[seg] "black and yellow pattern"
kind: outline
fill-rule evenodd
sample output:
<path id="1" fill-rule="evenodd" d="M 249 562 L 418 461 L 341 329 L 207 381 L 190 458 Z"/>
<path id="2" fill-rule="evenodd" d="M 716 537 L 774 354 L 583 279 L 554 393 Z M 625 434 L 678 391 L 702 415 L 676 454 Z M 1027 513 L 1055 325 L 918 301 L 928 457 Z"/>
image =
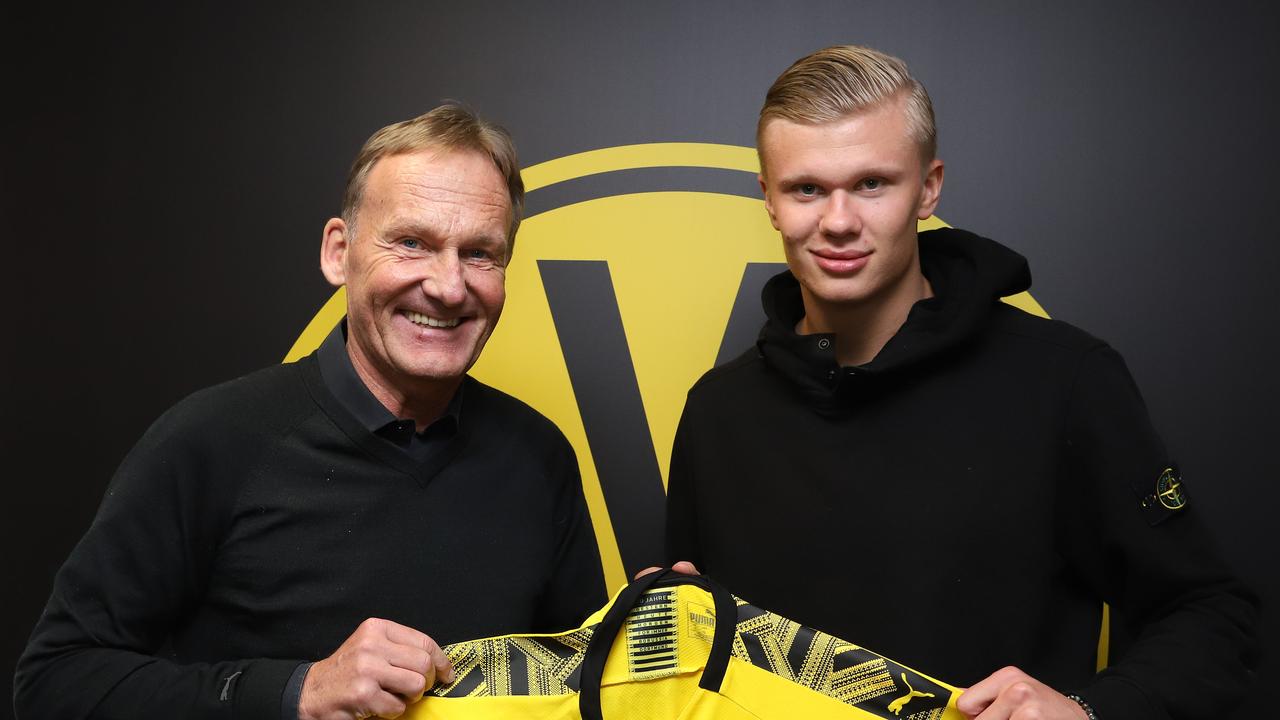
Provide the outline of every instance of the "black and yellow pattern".
<path id="1" fill-rule="evenodd" d="M 646 680 L 674 675 L 678 670 L 678 613 L 677 592 L 674 588 L 646 592 L 626 618 L 625 628 L 629 675 L 632 680 Z"/>
<path id="2" fill-rule="evenodd" d="M 732 649 L 734 657 L 844 703 L 884 718 L 911 718 L 919 720 L 935 720 L 942 717 L 951 689 L 875 653 L 843 640 L 758 608 L 736 598 L 738 605 L 737 627 Z M 912 714 L 902 715 L 909 705 Z"/>
<path id="3" fill-rule="evenodd" d="M 594 628 L 593 624 L 563 635 L 547 636 L 509 636 L 464 642 L 446 646 L 444 650 L 455 670 L 455 682 L 434 687 L 429 693 L 441 697 L 515 696 L 565 695 L 579 691 L 578 680 L 584 655 Z"/>
<path id="4" fill-rule="evenodd" d="M 896 720 L 948 720 L 962 717 L 950 706 L 958 693 L 955 689 L 857 645 L 813 629 L 735 598 L 737 615 L 730 653 L 730 673 L 733 677 L 735 661 L 768 673 L 749 682 L 759 688 L 763 677 L 787 692 L 799 692 L 797 685 L 850 708 L 850 717 Z M 562 698 L 577 695 L 588 647 L 608 605 L 575 630 L 559 635 L 508 636 L 460 643 L 443 648 L 455 668 L 455 682 L 431 689 L 428 698 Z M 627 614 L 622 629 L 609 654 L 600 686 L 615 687 L 701 673 L 713 643 L 715 624 L 714 600 L 708 591 L 691 583 L 645 591 Z M 410 717 L 452 717 L 443 706 L 430 706 L 437 712 L 411 713 Z"/>

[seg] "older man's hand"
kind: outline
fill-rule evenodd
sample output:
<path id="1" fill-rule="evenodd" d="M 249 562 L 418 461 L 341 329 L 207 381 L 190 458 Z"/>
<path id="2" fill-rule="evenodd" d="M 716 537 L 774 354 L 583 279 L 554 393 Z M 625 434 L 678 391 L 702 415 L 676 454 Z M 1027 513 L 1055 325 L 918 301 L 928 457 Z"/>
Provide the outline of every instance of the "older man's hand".
<path id="1" fill-rule="evenodd" d="M 1089 720 L 1079 704 L 1031 677 L 1017 667 L 1005 667 L 965 690 L 957 700 L 956 707 L 965 715 L 976 720 Z"/>
<path id="2" fill-rule="evenodd" d="M 299 720 L 360 720 L 371 717 L 395 718 L 404 713 L 407 705 L 420 699 L 425 691 L 434 685 L 437 678 L 446 683 L 453 681 L 454 673 L 451 664 L 436 642 L 423 633 L 391 621 L 372 618 L 363 622 L 356 630 L 331 656 L 312 665 L 303 684 L 298 711 Z"/>

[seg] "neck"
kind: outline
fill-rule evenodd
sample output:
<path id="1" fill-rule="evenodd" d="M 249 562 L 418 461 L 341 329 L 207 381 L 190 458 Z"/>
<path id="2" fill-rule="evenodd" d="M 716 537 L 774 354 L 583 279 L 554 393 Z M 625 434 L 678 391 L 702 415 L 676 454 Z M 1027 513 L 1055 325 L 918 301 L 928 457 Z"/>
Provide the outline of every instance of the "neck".
<path id="1" fill-rule="evenodd" d="M 406 418 L 415 421 L 415 431 L 420 432 L 442 416 L 462 381 L 461 377 L 443 380 L 429 379 L 415 379 L 403 387 L 389 382 L 383 374 L 379 373 L 363 355 L 348 342 L 348 353 L 356 374 L 375 398 L 396 418 Z"/>
<path id="2" fill-rule="evenodd" d="M 897 284 L 876 296 L 859 302 L 843 303 L 828 303 L 815 298 L 802 285 L 801 290 L 806 315 L 796 325 L 797 334 L 829 333 L 836 335 L 836 356 L 840 366 L 864 365 L 874 359 L 905 322 L 912 307 L 917 301 L 934 296 L 931 285 L 921 272 L 918 264 Z"/>

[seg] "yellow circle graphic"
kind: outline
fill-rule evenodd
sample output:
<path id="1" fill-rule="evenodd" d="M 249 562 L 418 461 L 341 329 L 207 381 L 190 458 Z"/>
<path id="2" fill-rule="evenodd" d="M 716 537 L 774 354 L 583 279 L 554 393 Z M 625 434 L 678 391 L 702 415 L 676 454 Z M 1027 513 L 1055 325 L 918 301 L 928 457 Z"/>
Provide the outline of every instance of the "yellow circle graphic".
<path id="1" fill-rule="evenodd" d="M 759 199 L 719 193 L 678 191 L 621 194 L 570 204 L 531 216 L 521 224 L 517 248 L 507 273 L 507 300 L 503 316 L 471 375 L 524 401 L 556 423 L 575 447 L 610 589 L 627 582 L 589 444 L 537 263 L 541 260 L 589 260 L 607 263 L 657 462 L 664 485 L 675 431 L 688 388 L 714 364 L 747 263 L 784 263 L 780 241 Z M 599 173 L 654 167 L 690 167 L 759 172 L 754 148 L 700 143 L 658 143 L 607 148 L 563 157 L 526 168 L 522 173 L 528 191 Z M 340 289 L 330 298 L 302 332 L 284 360 L 289 363 L 312 352 L 345 312 L 345 293 Z M 1048 316 L 1028 293 L 1005 300 L 1035 315 Z M 936 216 L 920 223 L 921 230 L 945 226 Z"/>

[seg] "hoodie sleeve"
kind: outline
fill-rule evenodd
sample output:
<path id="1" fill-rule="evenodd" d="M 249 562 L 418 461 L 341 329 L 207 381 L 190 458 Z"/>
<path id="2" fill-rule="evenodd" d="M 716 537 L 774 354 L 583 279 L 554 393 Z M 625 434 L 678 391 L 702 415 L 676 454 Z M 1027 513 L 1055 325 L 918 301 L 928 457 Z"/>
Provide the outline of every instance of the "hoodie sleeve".
<path id="1" fill-rule="evenodd" d="M 690 451 L 691 445 L 696 445 L 693 415 L 695 402 L 695 393 L 691 390 L 677 428 L 669 467 L 665 514 L 665 564 L 670 565 L 680 561 L 690 561 L 698 568 L 706 568 L 698 538 L 695 481 Z"/>
<path id="2" fill-rule="evenodd" d="M 1121 357 L 1104 344 L 1084 354 L 1071 396 L 1066 426 L 1067 460 L 1063 481 L 1083 502 L 1063 502 L 1062 540 L 1068 560 L 1112 609 L 1112 624 L 1133 643 L 1084 687 L 1059 689 L 1078 693 L 1104 720 L 1179 719 L 1222 717 L 1238 702 L 1254 677 L 1257 658 L 1254 627 L 1258 603 L 1224 563 L 1194 504 L 1194 488 L 1211 478 L 1192 477 L 1188 486 L 1153 428 L 1144 403 Z"/>
<path id="3" fill-rule="evenodd" d="M 282 692 L 299 661 L 246 659 L 204 664 L 182 664 L 167 658 L 163 648 L 168 637 L 201 598 L 234 493 L 211 483 L 209 458 L 194 447 L 187 417 L 198 401 L 189 399 L 157 421 L 126 458 L 110 484 L 93 523 L 56 576 L 53 592 L 16 667 L 14 705 L 18 719 L 59 718 L 65 719 L 158 717 L 181 718 L 280 718 Z"/>

